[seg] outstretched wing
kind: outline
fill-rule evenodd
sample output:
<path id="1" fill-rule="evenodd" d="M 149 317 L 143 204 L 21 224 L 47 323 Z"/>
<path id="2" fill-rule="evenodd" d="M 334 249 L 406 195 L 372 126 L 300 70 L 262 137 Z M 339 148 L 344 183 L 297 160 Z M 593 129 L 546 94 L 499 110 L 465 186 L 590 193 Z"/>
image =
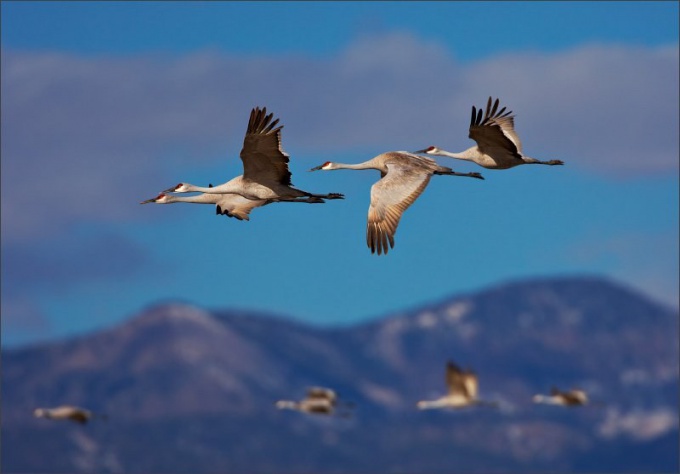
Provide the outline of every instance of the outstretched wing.
<path id="1" fill-rule="evenodd" d="M 497 110 L 499 105 L 499 98 L 494 101 L 492 106 L 492 99 L 490 96 L 484 113 L 472 106 L 472 112 L 469 133 L 469 137 L 477 142 L 478 146 L 482 152 L 491 155 L 502 153 L 511 158 L 521 159 L 521 151 L 522 147 L 521 142 L 514 129 L 514 115 L 504 107 L 500 110 Z"/>
<path id="2" fill-rule="evenodd" d="M 478 378 L 476 374 L 471 371 L 466 371 L 463 377 L 463 381 L 467 395 L 471 399 L 476 399 L 478 392 Z"/>
<path id="3" fill-rule="evenodd" d="M 464 380 L 464 373 L 454 362 L 448 361 L 446 368 L 446 383 L 450 395 L 465 395 L 467 391 Z"/>
<path id="4" fill-rule="evenodd" d="M 367 243 L 372 253 L 387 254 L 389 248 L 394 248 L 394 236 L 403 213 L 422 193 L 428 184 L 432 173 L 421 167 L 414 167 L 398 162 L 386 162 L 388 170 L 384 177 L 374 184 L 371 189 L 371 200 L 368 213 L 367 230 Z"/>
<path id="5" fill-rule="evenodd" d="M 273 114 L 266 114 L 266 108 L 255 107 L 251 112 L 243 147 L 240 154 L 244 168 L 243 178 L 260 183 L 278 183 L 291 186 L 291 173 L 288 167 L 289 155 L 284 152 L 281 146 L 281 133 L 282 125 L 274 128 L 278 124 L 279 119 L 272 121 Z"/>
<path id="6" fill-rule="evenodd" d="M 336 401 L 337 396 L 335 392 L 331 389 L 320 387 L 310 387 L 307 391 L 307 398 L 317 400 L 325 400 L 332 403 Z"/>
<path id="7" fill-rule="evenodd" d="M 88 421 L 90 417 L 85 413 L 81 411 L 79 411 L 72 413 L 69 417 L 69 419 L 78 423 L 82 424 L 86 424 Z"/>
<path id="8" fill-rule="evenodd" d="M 252 200 L 237 194 L 221 194 L 219 199 L 216 203 L 216 214 L 221 214 L 236 218 L 240 220 L 249 220 L 249 214 L 254 208 L 261 207 L 272 202 L 267 200 Z"/>
<path id="9" fill-rule="evenodd" d="M 567 405 L 583 405 L 587 403 L 588 399 L 586 393 L 581 390 L 573 389 L 569 391 L 562 394 Z"/>

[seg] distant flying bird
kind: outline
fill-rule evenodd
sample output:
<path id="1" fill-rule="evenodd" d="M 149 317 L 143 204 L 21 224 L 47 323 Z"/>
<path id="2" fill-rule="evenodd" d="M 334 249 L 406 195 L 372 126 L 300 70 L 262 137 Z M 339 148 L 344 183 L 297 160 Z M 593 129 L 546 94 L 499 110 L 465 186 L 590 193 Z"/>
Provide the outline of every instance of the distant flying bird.
<path id="1" fill-rule="evenodd" d="M 107 418 L 106 415 L 101 414 L 97 415 L 86 409 L 74 406 L 65 405 L 54 408 L 38 408 L 34 410 L 34 416 L 37 417 L 58 420 L 70 420 L 82 424 L 86 423 L 95 416 L 98 416 L 102 418 Z"/>
<path id="2" fill-rule="evenodd" d="M 243 175 L 238 176 L 223 184 L 213 187 L 200 187 L 187 183 L 181 183 L 162 192 L 164 193 L 175 192 L 179 193 L 192 192 L 200 192 L 214 194 L 236 194 L 251 200 L 267 200 L 271 202 L 292 201 L 314 203 L 323 203 L 325 199 L 343 199 L 343 195 L 338 193 L 320 194 L 314 194 L 294 188 L 291 182 L 291 173 L 288 166 L 290 156 L 281 148 L 281 133 L 282 125 L 275 128 L 280 119 L 272 120 L 273 114 L 266 115 L 266 108 L 254 107 L 251 112 L 242 150 L 240 154 L 244 169 Z"/>
<path id="3" fill-rule="evenodd" d="M 589 400 L 587 395 L 583 390 L 575 389 L 567 391 L 561 391 L 553 386 L 549 396 L 538 394 L 533 397 L 533 401 L 536 403 L 567 406 L 580 406 L 588 404 Z"/>
<path id="4" fill-rule="evenodd" d="M 483 117 L 481 108 L 478 112 L 473 105 L 469 133 L 469 137 L 477 142 L 477 145 L 459 153 L 452 153 L 433 146 L 420 150 L 414 153 L 425 153 L 431 155 L 442 156 L 475 162 L 480 166 L 490 169 L 506 169 L 525 164 L 564 165 L 562 161 L 558 160 L 542 161 L 523 155 L 521 142 L 514 129 L 514 116 L 511 111 L 505 112 L 505 107 L 497 111 L 499 103 L 498 99 L 492 104 L 492 98 L 490 97 Z"/>
<path id="5" fill-rule="evenodd" d="M 352 403 L 339 401 L 337 394 L 334 390 L 322 387 L 312 387 L 307 390 L 306 397 L 300 401 L 280 400 L 275 404 L 278 409 L 287 409 L 294 410 L 306 413 L 315 414 L 332 415 L 339 406 L 348 407 L 353 407 Z M 339 416 L 349 416 L 349 412 L 342 412 Z"/>
<path id="6" fill-rule="evenodd" d="M 449 361 L 446 367 L 446 384 L 448 387 L 448 394 L 438 399 L 430 401 L 419 401 L 416 406 L 420 409 L 457 408 L 474 405 L 486 405 L 495 406 L 496 402 L 488 402 L 477 399 L 478 387 L 478 378 L 476 374 L 469 370 L 463 370 L 454 363 Z"/>
<path id="7" fill-rule="evenodd" d="M 204 204 L 216 204 L 216 214 L 220 214 L 235 218 L 239 220 L 244 220 L 248 221 L 250 212 L 255 208 L 264 206 L 275 201 L 262 199 L 256 200 L 252 200 L 237 194 L 211 194 L 205 193 L 193 196 L 179 196 L 162 193 L 154 198 L 143 201 L 139 204 L 153 203 L 166 204 L 181 202 Z"/>
<path id="8" fill-rule="evenodd" d="M 403 213 L 420 195 L 425 189 L 429 182 L 432 175 L 446 175 L 465 176 L 484 179 L 479 173 L 457 173 L 450 168 L 439 166 L 433 159 L 402 151 L 394 151 L 381 154 L 365 162 L 357 164 L 347 164 L 327 162 L 309 171 L 324 170 L 349 169 L 359 170 L 370 169 L 379 170 L 382 178 L 371 187 L 371 199 L 368 213 L 367 232 L 367 244 L 372 253 L 387 254 L 389 248 L 394 248 L 394 236 Z"/>

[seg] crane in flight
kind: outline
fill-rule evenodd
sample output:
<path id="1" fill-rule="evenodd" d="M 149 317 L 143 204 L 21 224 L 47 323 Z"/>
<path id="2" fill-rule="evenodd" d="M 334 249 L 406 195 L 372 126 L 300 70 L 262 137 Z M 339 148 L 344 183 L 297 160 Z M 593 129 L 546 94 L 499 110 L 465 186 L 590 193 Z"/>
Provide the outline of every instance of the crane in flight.
<path id="1" fill-rule="evenodd" d="M 181 183 L 171 188 L 166 189 L 163 193 L 174 193 L 201 192 L 211 194 L 236 194 L 253 201 L 264 200 L 272 202 L 292 201 L 314 203 L 323 203 L 325 199 L 344 199 L 343 195 L 338 193 L 320 194 L 314 194 L 293 187 L 291 181 L 292 174 L 289 169 L 289 155 L 283 151 L 281 144 L 281 133 L 282 125 L 276 126 L 280 119 L 272 120 L 273 114 L 267 114 L 266 108 L 254 107 L 251 112 L 240 156 L 243 163 L 244 170 L 243 175 L 238 176 L 223 184 L 212 187 L 201 187 L 186 183 Z"/>
<path id="2" fill-rule="evenodd" d="M 433 146 L 414 152 L 415 153 L 449 157 L 474 162 L 487 169 L 506 169 L 525 164 L 560 165 L 565 164 L 560 160 L 541 161 L 527 156 L 522 153 L 522 144 L 514 128 L 514 116 L 511 111 L 506 111 L 506 106 L 498 111 L 499 99 L 492 103 L 493 98 L 489 97 L 484 115 L 481 108 L 477 110 L 473 105 L 469 133 L 469 138 L 475 140 L 477 145 L 458 153 L 453 153 Z"/>
<path id="3" fill-rule="evenodd" d="M 36 408 L 34 411 L 34 417 L 58 420 L 69 420 L 81 424 L 85 424 L 96 416 L 105 419 L 108 417 L 102 414 L 97 415 L 86 409 L 69 405 L 65 405 L 52 408 Z"/>
<path id="4" fill-rule="evenodd" d="M 171 194 L 161 193 L 154 198 L 140 202 L 140 204 L 154 203 L 161 204 L 168 204 L 180 202 L 203 204 L 216 204 L 216 215 L 224 215 L 241 220 L 250 220 L 249 215 L 253 209 L 270 204 L 274 200 L 255 200 L 249 199 L 237 194 L 216 194 L 204 193 L 192 196 L 179 196 Z"/>
<path id="5" fill-rule="evenodd" d="M 478 377 L 472 370 L 463 370 L 453 362 L 447 362 L 445 379 L 448 390 L 448 394 L 435 400 L 427 401 L 419 401 L 416 408 L 421 409 L 457 408 L 475 405 L 483 405 L 496 406 L 496 402 L 488 402 L 477 399 L 478 387 Z"/>
<path id="6" fill-rule="evenodd" d="M 449 168 L 440 166 L 431 158 L 421 156 L 404 151 L 394 151 L 381 154 L 365 162 L 357 164 L 347 164 L 331 162 L 327 162 L 309 171 L 324 170 L 349 169 L 358 170 L 373 169 L 380 170 L 381 178 L 371 188 L 371 197 L 368 215 L 366 235 L 367 243 L 372 253 L 387 254 L 389 248 L 394 248 L 394 236 L 403 213 L 420 196 L 427 186 L 432 175 L 447 175 L 464 176 L 485 179 L 478 173 L 458 173 Z"/>
<path id="7" fill-rule="evenodd" d="M 306 397 L 300 401 L 282 400 L 277 401 L 275 405 L 278 409 L 286 409 L 299 411 L 304 413 L 326 415 L 333 415 L 340 406 L 350 408 L 354 406 L 352 402 L 344 402 L 339 400 L 337 394 L 334 390 L 323 387 L 311 387 L 307 389 Z M 338 414 L 341 416 L 350 416 L 349 412 L 345 411 Z"/>
<path id="8" fill-rule="evenodd" d="M 562 391 L 553 386 L 549 395 L 536 394 L 533 398 L 534 403 L 539 403 L 552 405 L 571 406 L 581 406 L 589 403 L 588 397 L 584 390 L 574 389 L 567 391 Z"/>

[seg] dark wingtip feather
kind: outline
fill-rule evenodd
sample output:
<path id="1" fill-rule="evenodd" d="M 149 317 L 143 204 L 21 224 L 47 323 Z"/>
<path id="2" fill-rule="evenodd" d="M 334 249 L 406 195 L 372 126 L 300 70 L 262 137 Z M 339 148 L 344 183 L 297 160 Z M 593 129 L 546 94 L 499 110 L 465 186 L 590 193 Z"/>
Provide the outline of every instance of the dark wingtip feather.
<path id="1" fill-rule="evenodd" d="M 496 99 L 491 110 L 489 114 L 490 117 L 494 116 L 498 108 L 499 102 L 499 101 L 500 100 Z"/>
<path id="2" fill-rule="evenodd" d="M 488 117 L 491 107 L 492 101 L 492 97 L 490 96 L 487 102 L 485 117 Z"/>

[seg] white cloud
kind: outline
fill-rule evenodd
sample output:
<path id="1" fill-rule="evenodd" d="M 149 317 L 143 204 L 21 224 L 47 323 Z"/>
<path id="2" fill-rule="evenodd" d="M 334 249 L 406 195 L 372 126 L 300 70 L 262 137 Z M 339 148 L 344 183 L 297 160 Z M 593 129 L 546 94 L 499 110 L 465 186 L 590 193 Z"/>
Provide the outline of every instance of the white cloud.
<path id="1" fill-rule="evenodd" d="M 283 119 L 285 149 L 295 156 L 362 152 L 368 157 L 383 150 L 422 148 L 433 143 L 455 151 L 473 144 L 467 137 L 470 105 L 483 105 L 488 95 L 497 95 L 518 114 L 516 124 L 529 156 L 564 159 L 570 166 L 614 174 L 678 172 L 678 47 L 630 48 L 615 46 L 590 46 L 553 54 L 510 54 L 467 65 L 458 64 L 444 47 L 406 34 L 389 33 L 358 40 L 338 56 L 321 59 L 295 56 L 245 57 L 214 51 L 200 51 L 180 57 L 158 56 L 110 57 L 73 56 L 56 52 L 2 51 L 2 208 L 3 238 L 13 240 L 37 237 L 46 229 L 56 234 L 83 220 L 120 220 L 134 218 L 138 201 L 182 179 L 192 168 L 225 159 L 232 170 L 240 169 L 237 157 L 250 107 L 263 104 Z"/>
<path id="2" fill-rule="evenodd" d="M 612 438 L 620 436 L 626 436 L 639 441 L 647 441 L 663 435 L 669 431 L 678 427 L 678 413 L 671 409 L 663 407 L 648 411 L 638 410 L 625 413 L 621 413 L 618 409 L 609 409 L 605 419 L 598 427 L 599 435 L 605 438 Z"/>

